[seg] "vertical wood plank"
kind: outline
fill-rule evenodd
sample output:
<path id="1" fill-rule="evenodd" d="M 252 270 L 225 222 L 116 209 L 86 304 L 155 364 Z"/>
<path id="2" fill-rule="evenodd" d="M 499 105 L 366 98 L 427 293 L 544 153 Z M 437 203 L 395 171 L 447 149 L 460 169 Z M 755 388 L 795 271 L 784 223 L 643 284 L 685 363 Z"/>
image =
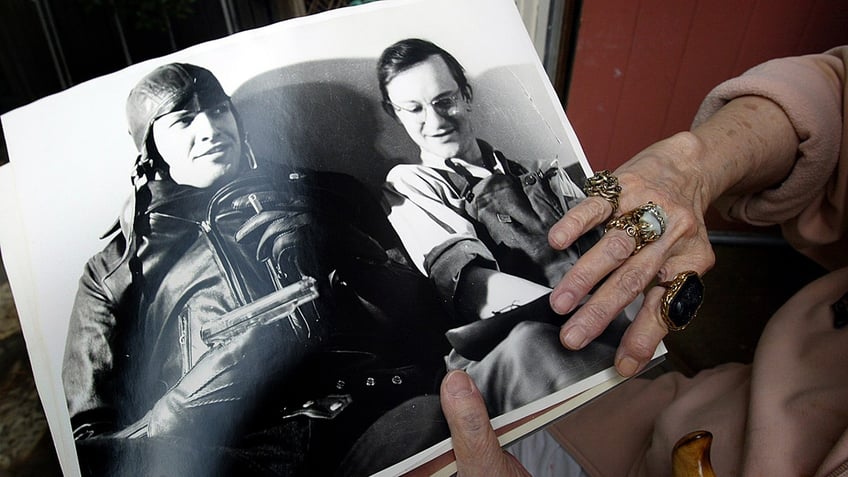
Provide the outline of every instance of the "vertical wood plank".
<path id="1" fill-rule="evenodd" d="M 567 113 L 594 168 L 616 168 L 635 153 L 656 140 L 687 128 L 703 96 L 715 85 L 767 59 L 818 52 L 848 42 L 848 6 L 844 0 L 816 0 L 809 2 L 790 0 L 693 0 L 673 2 L 654 0 L 594 0 L 584 3 L 569 92 Z"/>
<path id="2" fill-rule="evenodd" d="M 583 4 L 582 12 L 568 101 L 569 118 L 593 167 L 599 169 L 606 167 L 606 160 L 611 139 L 614 133 L 614 121 L 624 81 L 623 75 L 629 61 L 632 46 L 631 40 L 636 23 L 636 13 L 639 8 L 640 1 L 594 0 Z"/>
<path id="3" fill-rule="evenodd" d="M 624 74 L 624 85 L 614 125 L 614 131 L 607 160 L 609 166 L 622 163 L 646 146 L 662 137 L 662 129 L 675 85 L 678 81 L 678 72 L 686 47 L 686 39 L 692 23 L 696 5 L 696 0 L 680 0 L 672 2 L 661 0 L 643 0 L 637 16 L 637 23 L 632 42 L 633 47 L 629 65 Z"/>

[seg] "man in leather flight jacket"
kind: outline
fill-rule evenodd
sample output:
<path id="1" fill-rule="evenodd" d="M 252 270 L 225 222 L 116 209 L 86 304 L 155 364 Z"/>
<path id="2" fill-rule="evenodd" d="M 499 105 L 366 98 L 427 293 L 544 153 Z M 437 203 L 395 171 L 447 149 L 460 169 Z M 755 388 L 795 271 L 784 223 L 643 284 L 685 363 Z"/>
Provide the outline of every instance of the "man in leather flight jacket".
<path id="1" fill-rule="evenodd" d="M 426 317 L 429 330 L 439 330 L 436 304 L 428 308 L 427 287 L 415 282 L 415 275 L 385 254 L 394 239 L 375 223 L 364 191 L 348 176 L 310 171 L 279 171 L 269 164 L 256 164 L 230 99 L 211 72 L 193 65 L 175 63 L 156 68 L 134 87 L 127 100 L 128 127 L 139 152 L 133 180 L 136 189 L 109 244 L 87 262 L 72 313 L 63 370 L 64 386 L 83 475 L 225 475 L 232 472 L 249 475 L 323 475 L 347 470 L 334 468 L 358 436 L 383 413 L 411 397 L 434 392 L 441 370 L 438 345 L 429 351 L 416 317 Z M 409 284 L 402 289 L 416 294 L 417 311 L 405 308 L 386 289 L 386 284 Z M 236 325 L 221 327 L 223 335 L 209 332 L 225 318 Z"/>

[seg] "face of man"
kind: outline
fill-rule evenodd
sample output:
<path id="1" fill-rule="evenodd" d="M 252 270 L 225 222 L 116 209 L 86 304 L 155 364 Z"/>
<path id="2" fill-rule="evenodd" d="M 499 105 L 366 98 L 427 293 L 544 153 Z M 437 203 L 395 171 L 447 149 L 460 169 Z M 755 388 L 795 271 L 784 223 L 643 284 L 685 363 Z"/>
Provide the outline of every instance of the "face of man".
<path id="1" fill-rule="evenodd" d="M 233 177 L 238 171 L 241 158 L 241 143 L 237 124 L 229 102 L 225 100 L 218 104 L 205 108 L 190 104 L 186 108 L 163 115 L 154 121 L 152 130 L 156 148 L 164 161 L 168 164 L 170 176 L 176 183 L 200 188 L 204 188 Z"/>
<path id="2" fill-rule="evenodd" d="M 401 123 L 412 140 L 421 148 L 422 152 L 431 154 L 441 159 L 454 158 L 461 158 L 475 163 L 479 152 L 471 123 L 470 112 L 457 83 L 453 78 L 447 65 L 440 56 L 431 56 L 426 60 L 398 73 L 386 86 L 387 93 Z"/>

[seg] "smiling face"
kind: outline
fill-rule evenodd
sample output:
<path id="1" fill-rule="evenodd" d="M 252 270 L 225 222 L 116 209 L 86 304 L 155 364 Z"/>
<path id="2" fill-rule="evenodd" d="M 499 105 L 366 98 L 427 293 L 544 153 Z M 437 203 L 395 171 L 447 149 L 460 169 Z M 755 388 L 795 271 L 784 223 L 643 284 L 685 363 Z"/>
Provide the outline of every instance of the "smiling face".
<path id="1" fill-rule="evenodd" d="M 410 137 L 422 150 L 422 156 L 433 155 L 440 159 L 459 158 L 472 162 L 478 162 L 480 154 L 473 131 L 469 106 L 464 98 L 445 61 L 440 56 L 430 56 L 425 60 L 397 73 L 386 85 L 388 98 L 395 110 L 397 117 Z"/>
<path id="2" fill-rule="evenodd" d="M 152 131 L 156 149 L 161 157 L 169 165 L 169 173 L 173 181 L 180 184 L 204 188 L 231 178 L 238 172 L 241 155 L 241 144 L 238 126 L 229 101 L 225 100 L 215 105 L 203 109 L 195 100 L 184 107 L 164 115 L 154 121 Z"/>

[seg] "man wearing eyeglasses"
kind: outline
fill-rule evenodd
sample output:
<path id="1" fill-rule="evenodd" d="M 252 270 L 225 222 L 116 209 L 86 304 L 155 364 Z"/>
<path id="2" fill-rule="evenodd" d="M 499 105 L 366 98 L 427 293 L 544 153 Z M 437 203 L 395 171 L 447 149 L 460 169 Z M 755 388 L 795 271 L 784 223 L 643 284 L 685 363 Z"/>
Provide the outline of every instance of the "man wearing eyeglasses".
<path id="1" fill-rule="evenodd" d="M 592 233 L 566 251 L 555 251 L 547 244 L 547 232 L 572 202 L 584 196 L 559 168 L 531 172 L 476 136 L 473 126 L 472 89 L 460 63 L 448 52 L 427 40 L 405 39 L 385 48 L 378 62 L 377 73 L 385 111 L 397 120 L 420 149 L 420 164 L 400 164 L 388 173 L 384 189 L 384 203 L 390 220 L 416 267 L 432 281 L 461 326 L 447 333 L 454 349 L 448 358 L 448 367 L 466 369 L 480 387 L 492 412 L 506 412 L 566 386 L 585 376 L 600 357 L 613 357 L 615 336 L 594 342 L 586 353 L 567 353 L 559 343 L 558 331 L 565 318 L 552 313 L 547 299 L 552 287 L 598 236 Z"/>

